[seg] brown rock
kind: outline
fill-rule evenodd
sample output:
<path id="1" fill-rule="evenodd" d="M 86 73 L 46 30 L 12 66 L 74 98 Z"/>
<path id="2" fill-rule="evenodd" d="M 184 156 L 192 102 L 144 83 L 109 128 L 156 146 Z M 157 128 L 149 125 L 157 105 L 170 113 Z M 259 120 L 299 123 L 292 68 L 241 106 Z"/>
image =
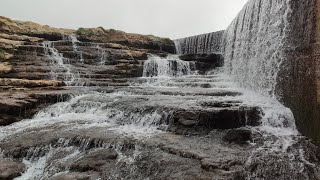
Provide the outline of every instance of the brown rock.
<path id="1" fill-rule="evenodd" d="M 0 74 L 8 73 L 13 71 L 13 67 L 7 62 L 0 62 Z"/>
<path id="2" fill-rule="evenodd" d="M 3 180 L 10 180 L 17 177 L 21 175 L 21 174 L 24 170 L 25 169 L 25 165 L 23 163 L 14 161 L 6 160 L 0 160 L 0 179 Z"/>
<path id="3" fill-rule="evenodd" d="M 27 88 L 44 87 L 50 87 L 48 86 L 59 87 L 65 85 L 62 81 L 46 80 L 32 80 L 22 79 L 4 78 L 0 78 L 0 82 L 1 86 L 6 86 L 23 87 Z M 8 70 L 6 71 L 10 71 L 9 67 L 6 68 L 8 69 L 3 68 L 3 71 Z M 1 63 L 0 65 L 0 73 L 1 71 Z"/>

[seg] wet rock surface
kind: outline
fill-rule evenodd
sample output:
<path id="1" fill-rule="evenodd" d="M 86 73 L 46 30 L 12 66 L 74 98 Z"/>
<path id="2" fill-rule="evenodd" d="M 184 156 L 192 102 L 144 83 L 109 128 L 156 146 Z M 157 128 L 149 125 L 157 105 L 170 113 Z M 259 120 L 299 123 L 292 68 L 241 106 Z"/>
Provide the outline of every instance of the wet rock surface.
<path id="1" fill-rule="evenodd" d="M 247 143 L 252 140 L 252 134 L 250 130 L 248 129 L 235 129 L 231 130 L 228 130 L 224 137 L 223 138 L 224 141 L 231 143 L 243 144 Z"/>
<path id="2" fill-rule="evenodd" d="M 15 178 L 19 176 L 23 173 L 25 169 L 25 165 L 23 163 L 10 160 L 0 160 L 0 179 L 3 180 L 10 180 Z"/>
<path id="3" fill-rule="evenodd" d="M 130 87 L 107 87 L 91 88 L 75 93 L 77 88 L 71 88 L 71 98 L 43 109 L 32 119 L 23 121 L 1 128 L 0 137 L 0 147 L 4 156 L 16 159 L 23 159 L 33 167 L 43 164 L 39 168 L 39 173 L 31 176 L 35 179 L 94 179 L 98 178 L 107 179 L 223 179 L 244 179 L 248 176 L 254 178 L 271 178 L 270 174 L 278 173 L 280 165 L 282 175 L 277 176 L 273 175 L 277 179 L 290 176 L 296 178 L 306 175 L 317 179 L 318 166 L 317 149 L 302 139 L 296 143 L 284 153 L 280 150 L 269 151 L 265 143 L 275 143 L 277 138 L 270 135 L 262 136 L 257 129 L 230 129 L 245 126 L 250 122 L 260 124 L 260 109 L 242 100 L 243 93 L 233 89 L 224 89 L 228 84 L 220 84 L 221 80 L 215 75 L 210 76 L 192 75 L 190 76 L 163 80 L 159 79 L 155 81 L 157 86 L 146 86 L 145 82 L 156 79 L 150 78 L 131 79 L 134 85 Z M 222 89 L 194 87 L 189 84 L 204 82 Z M 307 162 L 311 162 L 310 168 L 296 169 Z M 170 84 L 177 88 L 159 86 L 159 84 Z M 288 158 L 292 154 L 298 159 L 292 160 Z M 30 175 L 26 172 L 20 178 Z M 289 166 L 297 167 L 291 170 Z M 300 147 L 305 152 L 299 151 Z M 220 116 L 221 111 L 225 114 Z"/>

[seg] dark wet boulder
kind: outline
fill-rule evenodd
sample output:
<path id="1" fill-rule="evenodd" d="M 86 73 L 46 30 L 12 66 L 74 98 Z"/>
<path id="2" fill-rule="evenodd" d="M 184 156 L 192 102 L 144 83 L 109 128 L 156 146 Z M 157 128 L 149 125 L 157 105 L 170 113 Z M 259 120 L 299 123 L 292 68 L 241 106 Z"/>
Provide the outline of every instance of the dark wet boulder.
<path id="1" fill-rule="evenodd" d="M 244 129 L 240 128 L 242 129 L 236 129 L 228 130 L 226 134 L 224 135 L 223 140 L 230 143 L 243 144 L 244 144 L 251 140 L 252 138 L 252 134 L 250 130 L 248 129 Z"/>

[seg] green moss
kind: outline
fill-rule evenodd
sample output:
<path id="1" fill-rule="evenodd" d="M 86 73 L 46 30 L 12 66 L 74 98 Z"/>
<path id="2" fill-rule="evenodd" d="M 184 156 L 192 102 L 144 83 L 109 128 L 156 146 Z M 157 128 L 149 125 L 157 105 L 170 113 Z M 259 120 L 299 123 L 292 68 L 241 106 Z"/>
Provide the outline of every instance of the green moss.
<path id="1" fill-rule="evenodd" d="M 7 52 L 5 50 L 0 48 L 0 54 L 5 54 Z"/>
<path id="2" fill-rule="evenodd" d="M 76 34 L 83 34 L 88 33 L 88 30 L 84 28 L 81 27 L 77 29 L 79 30 L 76 31 Z"/>

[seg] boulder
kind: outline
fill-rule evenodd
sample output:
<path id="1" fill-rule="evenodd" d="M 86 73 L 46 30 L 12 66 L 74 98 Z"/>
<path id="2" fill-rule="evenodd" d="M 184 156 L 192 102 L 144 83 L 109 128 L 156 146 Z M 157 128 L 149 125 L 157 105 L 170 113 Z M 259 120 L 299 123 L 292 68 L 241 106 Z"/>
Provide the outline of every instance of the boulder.
<path id="1" fill-rule="evenodd" d="M 23 163 L 9 160 L 0 160 L 0 179 L 3 180 L 10 180 L 15 178 L 21 175 L 21 173 L 23 173 L 25 169 L 25 165 Z"/>

